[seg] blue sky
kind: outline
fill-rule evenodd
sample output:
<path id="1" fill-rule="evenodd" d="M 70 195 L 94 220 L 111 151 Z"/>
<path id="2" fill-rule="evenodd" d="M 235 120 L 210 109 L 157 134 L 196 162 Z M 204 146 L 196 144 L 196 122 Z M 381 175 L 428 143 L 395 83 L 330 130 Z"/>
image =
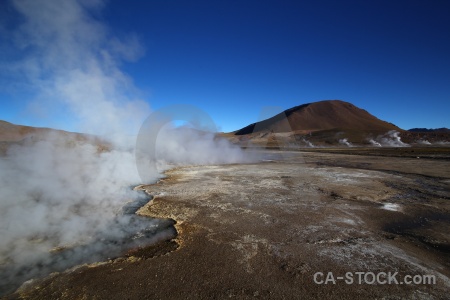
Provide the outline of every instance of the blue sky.
<path id="1" fill-rule="evenodd" d="M 258 120 L 260 111 L 269 105 L 274 113 L 300 104 L 328 99 L 341 99 L 367 110 L 379 118 L 393 123 L 404 129 L 415 127 L 450 127 L 450 1 L 246 1 L 151 1 L 109 1 L 103 7 L 89 11 L 89 15 L 109 28 L 110 34 L 126 40 L 130 36 L 136 37 L 144 51 L 139 60 L 121 62 L 118 68 L 131 78 L 141 98 L 148 102 L 152 110 L 172 104 L 191 104 L 205 110 L 214 120 L 221 131 L 236 130 Z M 65 118 L 52 122 L 57 114 L 43 118 L 25 111 L 28 101 L 34 97 L 33 90 L 22 87 L 15 89 L 11 81 L 21 81 L 20 76 L 13 77 L 4 68 L 0 74 L 0 101 L 2 105 L 0 119 L 23 124 L 43 126 L 57 125 L 63 128 Z M 12 33 L 21 20 L 7 4 L 1 3 L 1 16 L 7 16 L 8 24 L 2 26 L 2 32 Z M 1 63 L 23 57 L 5 44 L 1 48 Z"/>

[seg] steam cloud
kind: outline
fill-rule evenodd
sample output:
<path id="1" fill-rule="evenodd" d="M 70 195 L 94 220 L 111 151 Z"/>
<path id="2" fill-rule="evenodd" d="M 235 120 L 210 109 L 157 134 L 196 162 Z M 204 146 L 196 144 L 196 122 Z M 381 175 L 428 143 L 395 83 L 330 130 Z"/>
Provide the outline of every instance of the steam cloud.
<path id="1" fill-rule="evenodd" d="M 446 141 L 437 141 L 439 142 L 435 142 L 434 144 L 439 145 L 450 145 L 450 142 Z"/>
<path id="2" fill-rule="evenodd" d="M 427 140 L 421 140 L 423 139 L 417 141 L 418 144 L 427 145 L 431 145 L 431 143 Z"/>
<path id="3" fill-rule="evenodd" d="M 98 134 L 106 141 L 107 149 L 98 146 L 98 140 L 91 139 L 74 140 L 71 135 L 57 133 L 27 139 L 8 149 L 7 157 L 0 157 L 0 276 L 0 295 L 14 290 L 21 281 L 56 270 L 62 270 L 75 264 L 114 256 L 124 249 L 118 244 L 136 240 L 137 236 L 147 235 L 145 242 L 174 235 L 169 225 L 148 219 L 144 220 L 134 215 L 135 208 L 147 202 L 149 198 L 131 188 L 142 183 L 135 164 L 134 146 L 135 140 L 129 134 L 136 133 L 150 109 L 145 101 L 139 100 L 139 93 L 129 77 L 120 70 L 120 64 L 124 61 L 137 60 L 144 52 L 135 36 L 121 40 L 112 35 L 106 26 L 93 18 L 89 11 L 103 9 L 102 1 L 65 1 L 27 0 L 11 2 L 13 7 L 25 20 L 10 37 L 19 50 L 28 54 L 25 58 L 8 65 L 9 71 L 19 76 L 25 76 L 26 84 L 35 95 L 33 107 L 66 113 L 65 118 L 75 122 L 80 131 Z M 210 134 L 186 128 L 176 129 L 165 128 L 160 134 L 156 150 L 161 168 L 152 170 L 150 180 L 155 181 L 162 177 L 161 170 L 167 169 L 170 164 L 185 164 L 226 163 L 246 160 L 247 156 L 238 148 Z M 58 250 L 61 255 L 51 254 L 50 249 Z M 158 226 L 169 229 L 156 231 L 152 229 Z"/>
<path id="4" fill-rule="evenodd" d="M 349 143 L 347 138 L 346 138 L 342 139 L 340 139 L 339 142 L 340 144 L 345 145 L 348 147 L 353 147 L 353 146 L 350 142 Z"/>
<path id="5" fill-rule="evenodd" d="M 306 144 L 306 146 L 311 148 L 315 148 L 315 145 L 311 142 L 305 139 L 301 140 Z"/>
<path id="6" fill-rule="evenodd" d="M 375 146 L 379 146 L 398 147 L 409 147 L 410 145 L 401 141 L 400 134 L 398 131 L 392 130 L 383 135 L 377 136 L 376 141 L 372 140 L 369 140 L 370 143 Z"/>
<path id="7" fill-rule="evenodd" d="M 400 137 L 400 132 L 399 132 L 395 130 L 392 130 L 387 132 L 384 136 L 379 136 L 377 139 L 379 143 L 383 146 L 396 147 L 409 147 L 409 145 L 405 143 L 403 143 Z"/>
<path id="8" fill-rule="evenodd" d="M 369 141 L 371 145 L 378 147 L 382 147 L 382 145 L 378 142 L 372 139 L 369 140 Z"/>

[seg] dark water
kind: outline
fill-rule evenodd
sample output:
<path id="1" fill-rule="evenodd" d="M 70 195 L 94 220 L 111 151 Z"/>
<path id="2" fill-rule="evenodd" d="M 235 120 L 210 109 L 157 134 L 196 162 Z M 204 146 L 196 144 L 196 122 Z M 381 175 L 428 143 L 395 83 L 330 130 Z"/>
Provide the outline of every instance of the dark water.
<path id="1" fill-rule="evenodd" d="M 136 211 L 151 200 L 151 197 L 138 199 L 124 206 L 121 213 L 106 226 L 107 229 L 97 232 L 90 243 L 63 249 L 59 251 L 46 253 L 33 259 L 32 263 L 28 262 L 21 265 L 12 265 L 0 266 L 0 297 L 13 292 L 23 284 L 27 280 L 38 278 L 42 278 L 54 272 L 61 272 L 78 265 L 103 261 L 119 257 L 131 249 L 146 246 L 163 240 L 170 239 L 176 236 L 176 231 L 174 227 L 174 221 L 167 219 L 157 219 L 135 215 Z"/>
<path id="2" fill-rule="evenodd" d="M 420 230 L 424 228 L 429 228 L 433 226 L 437 226 L 438 223 L 445 224 L 443 223 L 450 224 L 450 216 L 447 214 L 439 212 L 424 212 L 419 215 L 409 216 L 404 216 L 390 223 L 385 225 L 383 229 L 386 232 L 408 237 L 418 241 L 425 245 L 429 248 L 442 253 L 446 255 L 450 254 L 450 243 L 442 243 L 432 242 L 433 240 L 424 235 L 420 234 Z"/>

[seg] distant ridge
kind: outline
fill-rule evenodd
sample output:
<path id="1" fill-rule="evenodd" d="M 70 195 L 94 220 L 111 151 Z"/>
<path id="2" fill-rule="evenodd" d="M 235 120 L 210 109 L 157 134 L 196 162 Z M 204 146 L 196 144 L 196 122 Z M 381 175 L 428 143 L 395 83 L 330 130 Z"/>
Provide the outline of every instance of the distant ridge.
<path id="1" fill-rule="evenodd" d="M 322 101 L 300 105 L 289 109 L 273 117 L 247 126 L 234 132 L 235 135 L 244 135 L 259 132 L 265 132 L 279 133 L 297 131 L 308 131 L 312 132 L 319 131 L 336 129 L 366 131 L 386 132 L 391 130 L 404 131 L 395 125 L 379 119 L 362 109 L 357 107 L 351 103 L 340 100 L 326 100 Z"/>
<path id="2" fill-rule="evenodd" d="M 410 132 L 445 132 L 450 133 L 450 129 L 446 128 L 426 129 L 428 128 L 414 128 L 407 130 Z"/>

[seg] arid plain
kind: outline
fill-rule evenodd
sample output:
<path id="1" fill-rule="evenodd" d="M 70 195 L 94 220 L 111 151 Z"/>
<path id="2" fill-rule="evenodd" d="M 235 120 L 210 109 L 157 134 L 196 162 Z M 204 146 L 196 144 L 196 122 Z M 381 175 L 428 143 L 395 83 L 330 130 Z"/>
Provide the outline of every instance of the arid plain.
<path id="1" fill-rule="evenodd" d="M 247 299 L 259 298 L 264 299 L 444 299 L 450 287 L 450 157 L 448 148 L 369 149 L 348 148 L 339 150 L 311 149 L 307 151 L 264 151 L 264 159 L 258 163 L 183 167 L 166 172 L 167 177 L 156 184 L 137 187 L 155 198 L 139 210 L 137 214 L 154 217 L 174 219 L 177 234 L 175 238 L 149 247 L 130 250 L 121 257 L 104 262 L 80 266 L 24 285 L 9 298 L 40 299 L 220 299 L 228 298 Z M 378 284 L 358 283 L 356 272 L 397 273 L 398 284 Z M 406 275 L 432 275 L 436 280 L 435 284 L 400 284 Z M 354 276 L 354 283 L 348 284 L 343 280 L 323 283 L 329 271 L 337 278 L 351 272 Z M 323 277 L 316 275 L 322 285 L 314 282 L 316 272 L 324 273 Z"/>

